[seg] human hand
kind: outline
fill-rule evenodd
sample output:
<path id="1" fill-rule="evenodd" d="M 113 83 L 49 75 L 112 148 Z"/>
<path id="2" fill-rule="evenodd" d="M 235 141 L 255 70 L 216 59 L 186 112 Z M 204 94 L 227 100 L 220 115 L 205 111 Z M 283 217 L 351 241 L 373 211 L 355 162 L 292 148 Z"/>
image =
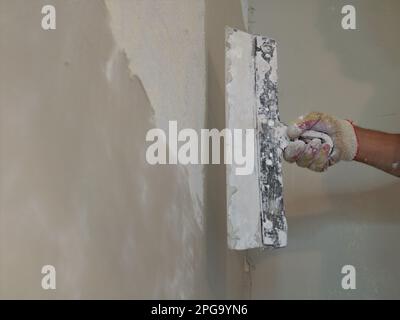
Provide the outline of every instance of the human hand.
<path id="1" fill-rule="evenodd" d="M 356 155 L 358 146 L 357 139 L 353 126 L 350 121 L 339 119 L 330 115 L 318 112 L 312 112 L 307 115 L 299 118 L 287 128 L 288 137 L 292 140 L 284 150 L 284 159 L 289 162 L 295 162 L 301 167 L 305 167 L 318 172 L 325 171 L 330 166 L 342 160 L 351 161 Z M 324 133 L 330 136 L 333 142 L 333 147 L 331 151 L 330 145 L 317 138 L 304 140 L 301 136 L 307 130 L 312 130 Z"/>

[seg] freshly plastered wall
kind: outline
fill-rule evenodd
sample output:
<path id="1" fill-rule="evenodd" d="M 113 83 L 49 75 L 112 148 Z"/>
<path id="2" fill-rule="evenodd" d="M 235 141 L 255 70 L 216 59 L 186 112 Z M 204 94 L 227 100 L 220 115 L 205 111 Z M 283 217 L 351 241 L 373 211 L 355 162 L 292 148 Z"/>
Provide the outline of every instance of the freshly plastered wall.
<path id="1" fill-rule="evenodd" d="M 176 165 L 154 166 L 148 165 L 145 158 L 147 130 L 155 127 L 167 130 L 169 120 L 178 120 L 178 128 L 224 127 L 224 24 L 244 28 L 241 1 L 163 0 L 64 1 L 48 0 L 0 0 L 0 239 L 0 298 L 240 298 L 246 296 L 247 280 L 243 273 L 243 253 L 228 252 L 226 245 L 225 166 L 184 166 Z M 56 7 L 56 30 L 44 31 L 41 27 L 41 7 L 48 4 Z M 56 268 L 56 290 L 43 290 L 41 268 L 49 264 Z"/>
<path id="2" fill-rule="evenodd" d="M 259 298 L 400 298 L 400 266 L 400 211 L 398 197 L 400 190 L 399 179 L 358 163 L 340 163 L 323 174 L 308 171 L 289 164 L 284 165 L 284 191 L 289 230 L 287 248 L 274 251 L 253 251 L 249 253 L 252 266 L 252 282 L 251 297 Z M 249 27 L 251 31 L 275 38 L 278 43 L 278 62 L 279 92 L 281 119 L 288 122 L 312 110 L 325 112 L 343 118 L 352 119 L 360 126 L 383 131 L 400 132 L 399 78 L 400 72 L 400 44 L 398 33 L 400 26 L 400 3 L 395 0 L 376 1 L 370 0 L 354 1 L 320 0 L 249 0 Z M 343 30 L 341 26 L 341 9 L 347 3 L 356 7 L 357 30 Z M 343 290 L 341 286 L 341 267 L 349 264 L 356 268 L 356 290 Z"/>

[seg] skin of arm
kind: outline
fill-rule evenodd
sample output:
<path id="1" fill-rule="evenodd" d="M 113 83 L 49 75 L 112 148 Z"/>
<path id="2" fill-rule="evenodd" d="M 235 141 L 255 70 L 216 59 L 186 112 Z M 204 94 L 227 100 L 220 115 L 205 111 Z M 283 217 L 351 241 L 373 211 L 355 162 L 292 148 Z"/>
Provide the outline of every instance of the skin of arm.
<path id="1" fill-rule="evenodd" d="M 354 126 L 358 142 L 358 151 L 354 160 L 374 167 L 396 176 L 400 178 L 400 134 L 394 134 L 366 129 L 356 126 Z"/>
<path id="2" fill-rule="evenodd" d="M 298 166 L 307 168 L 313 171 L 322 172 L 340 161 L 355 161 L 363 163 L 386 172 L 395 176 L 400 177 L 400 134 L 387 133 L 379 131 L 362 128 L 355 125 L 352 121 L 341 119 L 325 113 L 317 112 L 312 112 L 304 116 L 301 116 L 287 127 L 287 134 L 291 141 L 284 150 L 284 156 L 285 160 L 291 163 L 295 162 Z M 324 133 L 330 136 L 333 142 L 333 149 L 324 142 L 314 138 L 310 141 L 302 141 L 301 134 L 308 130 L 312 130 Z"/>

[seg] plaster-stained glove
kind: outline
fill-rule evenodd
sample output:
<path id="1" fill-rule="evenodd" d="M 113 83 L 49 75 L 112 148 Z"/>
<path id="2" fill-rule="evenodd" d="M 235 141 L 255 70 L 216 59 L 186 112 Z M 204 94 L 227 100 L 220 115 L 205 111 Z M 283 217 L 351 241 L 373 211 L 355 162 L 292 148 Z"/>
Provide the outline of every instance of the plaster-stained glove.
<path id="1" fill-rule="evenodd" d="M 299 118 L 287 128 L 287 133 L 290 139 L 292 140 L 284 150 L 284 159 L 289 162 L 295 162 L 301 167 L 306 167 L 317 172 L 325 171 L 330 166 L 342 160 L 351 161 L 356 156 L 358 147 L 357 137 L 353 126 L 351 122 L 347 120 L 343 120 L 320 112 L 312 112 L 307 115 Z M 320 139 L 315 138 L 310 141 L 305 141 L 301 139 L 301 134 L 308 130 L 318 131 L 328 135 L 332 138 L 333 144 L 332 150 L 328 143 L 322 143 Z"/>

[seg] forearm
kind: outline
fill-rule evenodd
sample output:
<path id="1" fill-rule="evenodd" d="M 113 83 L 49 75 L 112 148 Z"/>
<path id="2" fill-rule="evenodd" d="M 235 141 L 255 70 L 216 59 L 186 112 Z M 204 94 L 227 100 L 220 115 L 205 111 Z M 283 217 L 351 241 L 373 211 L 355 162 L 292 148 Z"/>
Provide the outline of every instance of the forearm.
<path id="1" fill-rule="evenodd" d="M 357 156 L 353 160 L 367 164 L 399 177 L 400 177 L 400 134 L 392 134 L 376 131 L 366 129 L 355 126 L 355 130 L 359 144 Z"/>

